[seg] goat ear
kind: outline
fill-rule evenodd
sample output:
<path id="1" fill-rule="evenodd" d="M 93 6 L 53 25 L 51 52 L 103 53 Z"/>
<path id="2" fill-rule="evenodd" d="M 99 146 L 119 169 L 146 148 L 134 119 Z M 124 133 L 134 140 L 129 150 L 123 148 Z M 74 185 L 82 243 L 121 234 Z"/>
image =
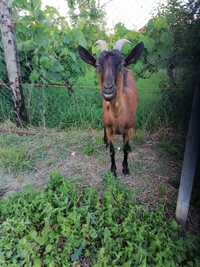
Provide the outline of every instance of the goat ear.
<path id="1" fill-rule="evenodd" d="M 145 43 L 141 42 L 135 46 L 131 51 L 127 57 L 125 59 L 125 64 L 123 65 L 127 66 L 131 64 L 136 62 L 137 60 L 141 55 L 144 48 L 144 44 Z"/>
<path id="2" fill-rule="evenodd" d="M 84 47 L 80 46 L 78 46 L 78 51 L 80 56 L 82 60 L 86 62 L 86 63 L 96 67 L 96 61 L 95 57 L 90 54 L 91 53 L 87 51 Z"/>

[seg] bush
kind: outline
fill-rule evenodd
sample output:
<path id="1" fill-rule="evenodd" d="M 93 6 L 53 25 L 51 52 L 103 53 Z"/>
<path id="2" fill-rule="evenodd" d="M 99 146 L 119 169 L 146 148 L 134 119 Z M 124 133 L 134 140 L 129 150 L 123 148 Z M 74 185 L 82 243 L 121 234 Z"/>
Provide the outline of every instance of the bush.
<path id="1" fill-rule="evenodd" d="M 181 229 L 174 220 L 166 220 L 162 206 L 159 210 L 151 211 L 134 202 L 131 193 L 109 175 L 105 179 L 105 189 L 102 199 L 98 196 L 97 192 L 92 188 L 79 189 L 54 172 L 46 189 L 39 192 L 34 191 L 29 188 L 6 199 L 0 201 L 0 266 L 80 266 L 84 264 L 88 266 L 144 266 L 160 267 L 167 266 L 199 266 L 200 262 L 199 251 L 199 240 L 198 236 L 187 235 L 184 239 Z"/>

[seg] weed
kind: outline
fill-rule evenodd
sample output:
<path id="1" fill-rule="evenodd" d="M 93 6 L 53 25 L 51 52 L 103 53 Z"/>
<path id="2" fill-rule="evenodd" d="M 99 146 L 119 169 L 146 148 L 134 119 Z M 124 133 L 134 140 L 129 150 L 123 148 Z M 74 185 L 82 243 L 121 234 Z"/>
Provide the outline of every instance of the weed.
<path id="1" fill-rule="evenodd" d="M 163 183 L 159 185 L 159 190 L 161 200 L 163 197 L 164 199 L 164 197 L 166 193 L 166 185 Z"/>
<path id="2" fill-rule="evenodd" d="M 94 155 L 97 156 L 102 153 L 102 149 L 104 149 L 104 145 L 102 135 L 92 136 L 89 133 L 89 136 L 83 141 L 85 141 L 83 147 L 82 145 L 82 150 L 83 154 L 87 155 L 88 156 Z"/>
<path id="3" fill-rule="evenodd" d="M 144 129 L 137 129 L 134 135 L 134 140 L 133 138 L 134 142 L 134 143 L 139 144 L 143 144 L 145 140 L 145 133 Z"/>
<path id="4" fill-rule="evenodd" d="M 184 148 L 182 143 L 178 142 L 175 140 L 170 140 L 170 138 L 168 139 L 162 139 L 159 144 L 160 149 L 166 153 L 170 155 L 175 157 L 178 160 L 182 160 Z"/>
<path id="5" fill-rule="evenodd" d="M 27 169 L 31 169 L 32 168 L 32 164 L 30 155 L 29 154 L 24 148 L 18 149 L 14 147 L 5 147 L 7 148 L 1 147 L 0 150 L 0 167 L 4 169 L 8 172 L 12 171 L 13 172 L 18 172 L 16 173 L 23 171 Z"/>
<path id="6" fill-rule="evenodd" d="M 94 148 L 93 144 L 87 144 L 83 146 L 83 153 L 88 156 L 90 156 L 94 154 Z"/>
<path id="7" fill-rule="evenodd" d="M 89 262 L 91 266 L 109 266 L 114 267 L 121 266 L 154 267 L 173 266 L 198 267 L 200 263 L 199 250 L 200 241 L 198 236 L 187 235 L 183 238 L 181 227 L 173 220 L 165 218 L 165 213 L 163 205 L 157 210 L 149 210 L 133 201 L 132 194 L 114 178 L 108 174 L 104 179 L 104 193 L 101 199 L 93 188 L 78 189 L 55 171 L 51 176 L 48 186 L 43 190 L 35 191 L 28 187 L 23 192 L 14 194 L 9 198 L 0 201 L 0 266 L 80 266 L 82 262 Z"/>

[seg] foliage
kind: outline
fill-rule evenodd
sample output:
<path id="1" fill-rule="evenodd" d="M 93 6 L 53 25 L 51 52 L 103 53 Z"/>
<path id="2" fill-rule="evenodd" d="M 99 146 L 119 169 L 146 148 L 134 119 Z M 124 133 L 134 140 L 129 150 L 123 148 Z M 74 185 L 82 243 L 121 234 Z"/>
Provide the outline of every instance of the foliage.
<path id="1" fill-rule="evenodd" d="M 48 83 L 59 82 L 66 82 L 72 85 L 82 71 L 80 61 L 76 53 L 76 48 L 78 43 L 84 44 L 85 40 L 81 31 L 77 29 L 70 29 L 70 28 L 65 18 L 60 17 L 56 10 L 52 7 L 48 7 L 43 11 L 40 6 L 39 2 L 33 9 L 27 2 L 24 8 L 24 5 L 20 6 L 18 1 L 16 1 L 16 10 L 15 8 L 17 24 L 16 31 L 18 47 L 21 62 L 22 72 L 24 81 L 35 83 L 40 82 Z M 25 13 L 23 16 L 19 15 L 23 11 Z"/>
<path id="2" fill-rule="evenodd" d="M 65 18 L 61 17 L 55 8 L 47 6 L 45 9 L 41 9 L 41 0 L 36 0 L 31 2 L 27 0 L 12 0 L 13 14 L 13 18 L 16 24 L 16 34 L 23 82 L 32 84 L 39 83 L 60 83 L 65 84 L 67 89 L 75 86 L 78 78 L 87 71 L 87 66 L 81 61 L 76 51 L 79 44 L 86 46 L 94 43 L 101 33 L 105 35 L 103 31 L 103 12 L 101 8 L 97 6 L 96 1 L 89 1 L 88 8 L 85 10 L 85 4 L 80 1 L 67 1 L 71 11 L 77 9 L 77 4 L 80 12 L 78 19 L 71 27 Z M 74 111 L 78 117 L 77 124 L 83 118 L 87 117 L 85 126 L 90 119 L 92 127 L 93 121 L 91 114 L 99 113 L 99 108 L 96 110 L 89 108 L 94 106 L 92 102 L 86 106 L 88 94 L 84 97 L 80 96 L 81 100 L 81 108 L 83 102 L 87 110 L 83 110 L 88 114 L 81 114 L 82 110 L 75 107 L 79 97 L 75 96 L 71 98 L 61 90 L 61 94 L 54 92 L 52 95 L 51 88 L 47 98 L 44 97 L 44 93 L 37 90 L 34 93 L 34 99 L 27 98 L 32 96 L 29 89 L 25 89 L 26 101 L 27 105 L 33 104 L 29 110 L 31 123 L 39 125 L 44 125 L 43 119 L 44 115 L 50 117 L 51 122 L 47 125 L 51 127 L 58 127 L 63 125 L 63 119 L 65 119 L 65 125 L 70 125 L 75 122 Z M 13 118 L 9 101 L 10 97 L 7 92 L 1 99 L 0 119 L 3 120 Z M 59 107 L 54 105 L 54 98 L 58 96 L 58 102 L 62 102 L 63 107 L 62 95 L 66 99 L 65 110 L 62 114 L 61 124 L 60 121 L 60 111 Z M 7 84 L 7 79 L 5 69 L 5 64 L 3 58 L 3 52 L 0 55 L 0 71 L 1 77 Z M 40 102 L 41 110 L 34 110 L 37 104 L 34 100 L 36 100 Z M 7 89 L 2 86 L 1 97 Z M 35 119 L 35 111 L 37 115 L 42 117 Z M 91 41 L 86 45 L 86 38 Z M 63 115 L 71 115 L 68 118 Z M 97 98 L 94 103 L 98 102 Z M 52 118 L 51 112 L 54 113 Z M 2 49 L 0 41 L 0 49 Z M 99 116 L 97 124 L 99 123 Z"/>
<path id="3" fill-rule="evenodd" d="M 71 23 L 74 27 L 79 29 L 84 35 L 87 39 L 87 47 L 93 48 L 92 47 L 98 39 L 102 39 L 106 38 L 105 27 L 105 22 L 104 18 L 105 14 L 103 9 L 100 5 L 99 1 L 93 0 L 66 0 L 68 4 Z"/>
<path id="4" fill-rule="evenodd" d="M 118 23 L 115 27 L 115 32 L 111 37 L 113 42 L 121 38 L 125 38 L 131 41 L 132 45 L 126 45 L 123 51 L 126 55 L 138 42 L 143 41 L 145 48 L 141 58 L 136 64 L 132 67 L 137 77 L 142 78 L 146 78 L 150 77 L 153 73 L 157 72 L 161 69 L 167 68 L 168 62 L 168 58 L 171 52 L 172 48 L 172 36 L 169 30 L 169 26 L 165 16 L 161 14 L 158 14 L 150 20 L 144 28 L 137 32 L 132 30 L 128 30 L 122 23 Z"/>
<path id="5" fill-rule="evenodd" d="M 28 188 L 21 193 L 16 194 L 7 199 L 0 201 L 0 265 L 5 266 L 79 266 L 84 262 L 91 266 L 158 266 L 200 266 L 198 236 L 188 235 L 184 239 L 180 228 L 174 220 L 167 220 L 164 216 L 164 209 L 150 211 L 133 201 L 131 193 L 109 175 L 106 177 L 103 198 L 99 198 L 97 192 L 92 188 L 78 189 L 58 174 L 54 172 L 46 189 L 38 192 Z"/>
<path id="6" fill-rule="evenodd" d="M 200 59 L 200 53 L 198 41 L 200 35 L 199 4 L 199 0 L 190 0 L 183 3 L 178 0 L 169 0 L 167 5 L 161 12 L 166 19 L 172 40 L 172 44 L 168 59 L 168 73 L 169 79 L 167 83 L 163 84 L 163 103 L 165 103 L 166 110 L 169 115 L 169 119 L 173 123 L 175 127 L 180 127 L 186 129 L 190 113 L 193 93 L 195 88 L 199 83 Z"/>
<path id="7" fill-rule="evenodd" d="M 86 46 L 86 39 L 93 43 L 97 37 L 101 32 L 103 35 L 103 10 L 99 7 L 97 5 L 95 0 L 85 1 L 67 1 L 69 7 L 72 26 L 70 26 L 66 18 L 62 17 L 55 8 L 48 6 L 43 10 L 41 6 L 41 1 L 39 0 L 30 1 L 26 0 L 13 0 L 12 3 L 13 11 L 13 15 L 16 25 L 16 34 L 23 79 L 26 82 L 36 83 L 40 82 L 47 83 L 51 83 L 58 82 L 73 85 L 79 76 L 84 73 L 85 66 L 84 66 L 76 52 L 77 46 L 80 44 Z M 0 57 L 0 65 L 2 65 L 2 57 Z M 79 15 L 75 15 L 78 10 Z M 6 81 L 5 73 L 3 77 Z"/>

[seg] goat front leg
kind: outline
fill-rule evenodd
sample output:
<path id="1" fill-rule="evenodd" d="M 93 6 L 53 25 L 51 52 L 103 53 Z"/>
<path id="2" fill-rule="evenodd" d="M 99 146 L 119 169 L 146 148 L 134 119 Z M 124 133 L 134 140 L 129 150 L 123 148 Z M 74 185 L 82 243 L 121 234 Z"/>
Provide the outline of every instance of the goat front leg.
<path id="1" fill-rule="evenodd" d="M 116 169 L 115 156 L 115 152 L 114 148 L 113 143 L 110 143 L 110 150 L 111 164 L 111 171 L 115 177 L 117 176 L 116 171 L 117 167 Z"/>
<path id="2" fill-rule="evenodd" d="M 123 148 L 124 154 L 124 158 L 122 164 L 122 171 L 124 175 L 128 175 L 130 173 L 128 165 L 128 155 L 131 150 L 131 148 L 129 144 L 130 137 L 132 133 L 132 132 L 130 129 L 127 133 L 123 134 L 123 144 L 124 144 Z"/>
<path id="3" fill-rule="evenodd" d="M 116 169 L 115 156 L 115 151 L 113 143 L 113 132 L 112 128 L 105 128 L 106 131 L 107 141 L 110 147 L 110 151 L 111 165 L 111 170 L 112 174 L 116 177 L 117 176 L 116 171 L 117 167 Z"/>
<path id="4" fill-rule="evenodd" d="M 106 132 L 106 128 L 104 126 L 104 138 L 103 139 L 107 149 L 108 146 L 108 140 Z"/>

